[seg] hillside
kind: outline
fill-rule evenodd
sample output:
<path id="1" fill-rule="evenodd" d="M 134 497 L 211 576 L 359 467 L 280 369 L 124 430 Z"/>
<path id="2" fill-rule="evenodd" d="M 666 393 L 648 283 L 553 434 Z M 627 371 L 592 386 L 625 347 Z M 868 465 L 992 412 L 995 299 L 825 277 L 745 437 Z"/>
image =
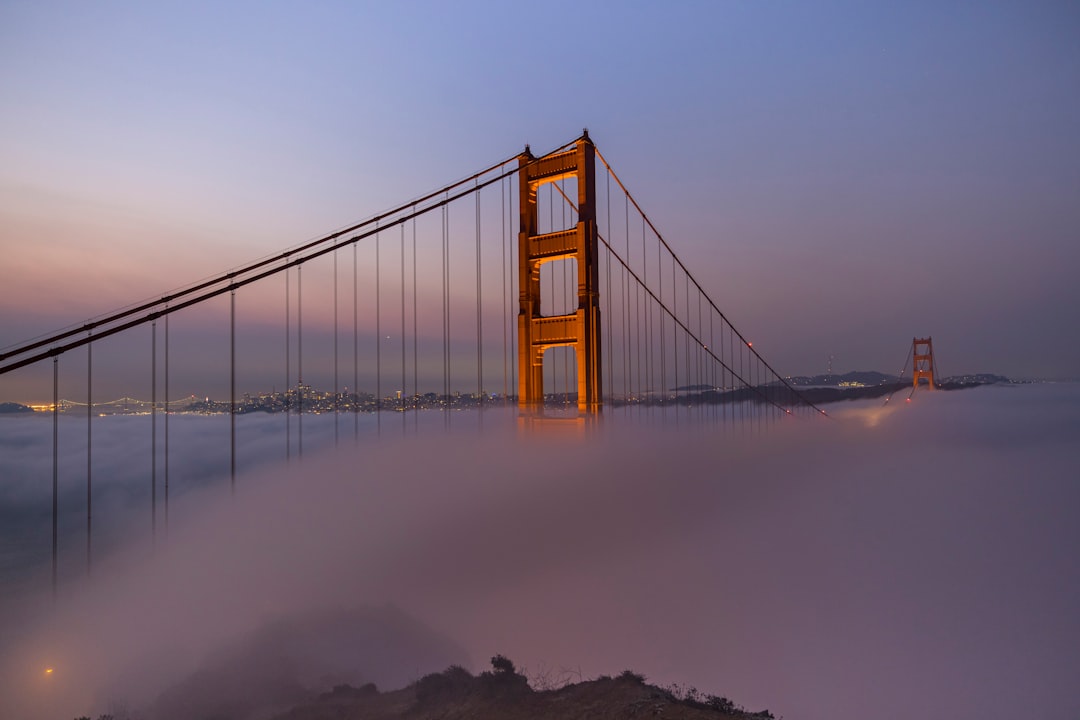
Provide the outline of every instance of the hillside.
<path id="1" fill-rule="evenodd" d="M 483 718 L 510 720 L 610 720 L 639 717 L 661 717 L 674 720 L 772 719 L 768 711 L 750 713 L 723 697 L 699 695 L 696 691 L 658 687 L 647 684 L 641 676 L 628 671 L 615 678 L 605 677 L 549 690 L 532 690 L 524 676 L 517 674 L 508 660 L 498 656 L 492 660 L 497 670 L 474 676 L 458 666 L 425 677 L 403 689 L 384 693 L 369 685 L 359 688 L 340 686 L 316 699 L 277 716 L 273 720 L 460 720 Z"/>

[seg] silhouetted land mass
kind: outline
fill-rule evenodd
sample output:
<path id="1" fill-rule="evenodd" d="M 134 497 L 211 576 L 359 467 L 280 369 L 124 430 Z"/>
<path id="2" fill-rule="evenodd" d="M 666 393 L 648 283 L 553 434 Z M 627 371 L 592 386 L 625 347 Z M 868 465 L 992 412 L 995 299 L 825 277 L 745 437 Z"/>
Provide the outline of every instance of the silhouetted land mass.
<path id="1" fill-rule="evenodd" d="M 241 702 L 219 697 L 208 703 L 189 696 L 182 704 L 163 711 L 161 705 L 133 714 L 124 709 L 99 716 L 97 720 L 159 720 L 177 713 L 186 720 L 429 720 L 471 720 L 477 718 L 497 718 L 501 720 L 619 720 L 632 717 L 662 717 L 671 720 L 775 720 L 768 710 L 752 712 L 721 696 L 701 693 L 694 688 L 676 685 L 663 687 L 647 684 L 643 675 L 627 670 L 615 677 L 603 676 L 592 681 L 564 682 L 545 673 L 530 679 L 517 671 L 513 662 L 501 654 L 491 658 L 492 670 L 475 675 L 457 664 L 423 677 L 401 689 L 381 693 L 373 682 L 359 686 L 340 684 L 321 694 L 307 693 L 295 683 L 286 683 L 277 691 L 264 686 Z M 74 720 L 91 720 L 88 715 Z"/>
<path id="2" fill-rule="evenodd" d="M 469 718 L 499 718 L 503 720 L 579 719 L 612 720 L 636 716 L 691 720 L 712 719 L 772 720 L 769 711 L 750 712 L 723 697 L 680 686 L 660 687 L 647 684 L 643 676 L 628 670 L 617 676 L 581 681 L 580 671 L 519 671 L 510 659 L 500 654 L 491 658 L 491 670 L 474 675 L 457 663 L 466 656 L 455 643 L 391 605 L 305 612 L 279 617 L 228 643 L 203 659 L 199 667 L 167 688 L 143 707 L 129 709 L 125 703 L 115 703 L 107 715 L 94 715 L 101 720 L 453 720 Z M 108 693 L 122 699 L 130 691 L 131 675 L 126 673 Z M 418 667 L 447 668 L 415 679 Z M 399 689 L 380 692 L 375 682 Z M 74 720 L 90 720 L 89 714 Z"/>
<path id="3" fill-rule="evenodd" d="M 787 378 L 788 382 L 795 387 L 806 386 L 833 386 L 848 389 L 866 386 L 888 385 L 898 383 L 910 385 L 910 377 L 905 380 L 899 376 L 886 374 L 875 371 L 852 371 L 844 374 L 822 374 L 811 376 L 795 376 Z M 971 374 L 939 378 L 937 382 L 939 386 L 965 387 L 990 384 L 1011 384 L 1015 382 L 1008 377 L 987 373 Z"/>
<path id="4" fill-rule="evenodd" d="M 801 376 L 789 378 L 789 382 L 809 401 L 818 405 L 828 403 L 881 397 L 912 388 L 910 379 L 906 380 L 894 375 L 888 375 L 874 371 L 856 371 L 838 375 Z M 949 377 L 936 381 L 936 388 L 940 390 L 955 390 L 971 388 L 992 384 L 1014 384 L 1009 378 L 998 375 L 982 373 Z"/>
<path id="5" fill-rule="evenodd" d="M 723 697 L 701 694 L 694 688 L 662 687 L 646 684 L 644 677 L 627 670 L 617 677 L 603 677 L 544 690 L 533 689 L 524 675 L 518 674 L 510 661 L 501 655 L 492 659 L 494 670 L 474 676 L 461 667 L 453 666 L 442 672 L 428 675 L 403 689 L 384 693 L 371 684 L 359 688 L 343 685 L 307 704 L 297 706 L 273 720 L 345 720 L 350 717 L 371 720 L 419 720 L 423 719 L 460 720 L 479 718 L 496 718 L 507 720 L 618 720 L 631 717 L 662 717 L 675 720 L 772 719 L 770 711 L 749 712 Z"/>
<path id="6" fill-rule="evenodd" d="M 874 371 L 856 371 L 838 375 L 794 376 L 786 380 L 806 400 L 816 405 L 881 397 L 912 388 L 911 380 Z M 787 389 L 777 382 L 755 386 L 726 389 L 700 385 L 684 386 L 672 389 L 667 397 L 645 396 L 627 404 L 651 405 L 670 404 L 686 405 L 712 404 L 788 402 Z M 936 382 L 937 389 L 952 390 L 971 388 L 989 384 L 1012 384 L 1012 380 L 1003 376 L 988 374 L 975 374 L 945 378 Z M 613 400 L 612 405 L 625 404 Z"/>
<path id="7" fill-rule="evenodd" d="M 33 408 L 14 402 L 0 402 L 0 414 L 33 413 Z"/>

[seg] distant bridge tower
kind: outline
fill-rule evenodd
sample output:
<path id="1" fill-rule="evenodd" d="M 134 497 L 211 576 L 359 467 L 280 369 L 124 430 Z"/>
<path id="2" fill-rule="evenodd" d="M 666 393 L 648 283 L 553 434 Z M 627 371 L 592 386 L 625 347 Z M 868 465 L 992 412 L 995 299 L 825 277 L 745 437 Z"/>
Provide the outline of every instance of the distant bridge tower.
<path id="1" fill-rule="evenodd" d="M 928 388 L 931 390 L 935 389 L 934 376 L 934 363 L 932 343 L 932 338 L 913 338 L 912 350 L 913 368 L 913 389 L 918 388 L 920 379 L 925 377 L 928 381 Z"/>
<path id="2" fill-rule="evenodd" d="M 573 148 L 536 159 L 527 148 L 519 158 L 520 226 L 518 251 L 520 304 L 518 320 L 519 340 L 519 408 L 539 410 L 544 404 L 543 359 L 546 350 L 553 347 L 568 346 L 574 348 L 577 365 L 578 413 L 593 414 L 601 411 L 601 342 L 599 296 L 599 268 L 594 175 L 595 149 L 586 131 Z M 540 267 L 544 262 L 576 258 L 578 278 L 578 307 L 574 314 L 545 317 L 541 311 Z M 578 221 L 573 228 L 538 235 L 537 192 L 540 185 L 571 177 L 576 178 Z"/>

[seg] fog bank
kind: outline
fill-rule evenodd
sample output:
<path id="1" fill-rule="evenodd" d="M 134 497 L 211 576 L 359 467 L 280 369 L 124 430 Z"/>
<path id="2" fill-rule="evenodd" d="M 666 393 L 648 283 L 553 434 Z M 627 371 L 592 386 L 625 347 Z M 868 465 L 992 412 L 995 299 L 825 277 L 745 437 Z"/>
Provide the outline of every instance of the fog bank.
<path id="1" fill-rule="evenodd" d="M 1073 718 L 1080 710 L 1072 685 L 1080 672 L 1080 578 L 1075 561 L 1080 484 L 1076 480 L 1080 395 L 1076 386 L 1028 386 L 927 394 L 883 410 L 879 402 L 834 406 L 835 421 L 784 423 L 763 434 L 741 426 L 658 422 L 615 412 L 583 439 L 564 432 L 521 435 L 513 422 L 456 423 L 450 431 L 390 437 L 244 475 L 235 498 L 217 489 L 191 492 L 157 550 L 134 547 L 99 564 L 92 579 L 67 588 L 54 610 L 41 598 L 41 611 L 4 645 L 0 713 L 6 717 L 67 717 L 104 711 L 117 700 L 150 715 L 155 699 L 202 668 L 226 674 L 228 652 L 295 618 L 357 614 L 392 631 L 295 671 L 311 687 L 331 677 L 383 674 L 381 682 L 400 684 L 449 662 L 472 662 L 478 670 L 498 651 L 526 668 L 566 667 L 588 676 L 634 668 L 658 683 L 677 681 L 791 718 L 955 716 Z M 312 656 L 290 633 L 280 656 Z"/>

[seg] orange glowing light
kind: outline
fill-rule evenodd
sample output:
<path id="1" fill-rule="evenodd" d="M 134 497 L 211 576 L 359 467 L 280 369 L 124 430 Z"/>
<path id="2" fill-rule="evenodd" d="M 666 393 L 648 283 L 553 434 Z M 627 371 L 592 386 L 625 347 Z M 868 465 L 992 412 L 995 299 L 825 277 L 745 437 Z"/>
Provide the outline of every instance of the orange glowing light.
<path id="1" fill-rule="evenodd" d="M 48 676 L 54 673 L 54 668 L 50 667 L 46 667 L 44 671 L 44 674 Z"/>

